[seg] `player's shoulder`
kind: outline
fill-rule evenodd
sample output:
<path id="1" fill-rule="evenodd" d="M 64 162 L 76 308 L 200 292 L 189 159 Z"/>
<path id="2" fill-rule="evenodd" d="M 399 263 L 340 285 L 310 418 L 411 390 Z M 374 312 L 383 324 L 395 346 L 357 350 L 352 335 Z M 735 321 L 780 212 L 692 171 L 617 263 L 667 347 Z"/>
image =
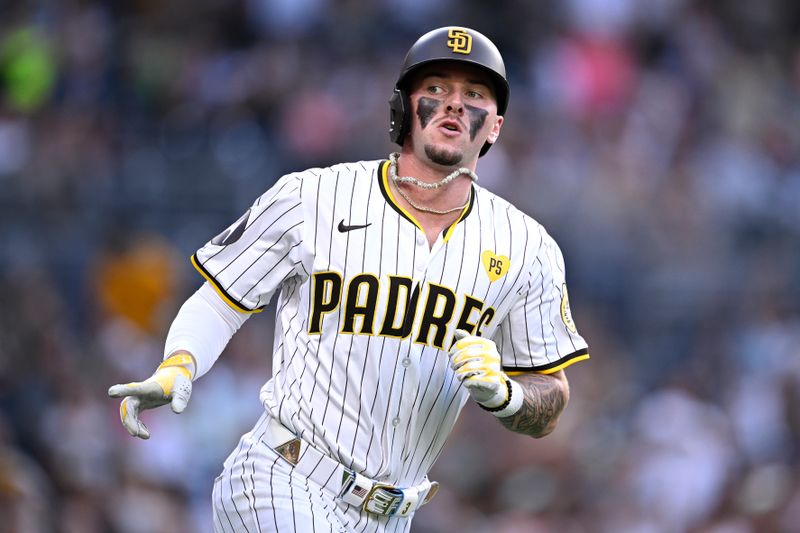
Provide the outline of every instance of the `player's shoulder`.
<path id="1" fill-rule="evenodd" d="M 322 203 L 351 200 L 351 195 L 336 194 L 336 186 L 342 188 L 341 180 L 352 183 L 357 179 L 366 184 L 376 174 L 381 162 L 380 160 L 337 163 L 327 167 L 314 167 L 281 175 L 268 189 L 255 199 L 249 208 L 247 218 L 260 221 L 269 225 L 279 219 L 283 222 L 275 228 L 286 228 L 287 223 L 292 228 L 301 227 L 309 214 L 318 212 L 321 198 L 326 200 Z M 262 215 L 267 212 L 274 213 L 275 217 Z M 353 189 L 348 185 L 343 185 L 349 192 Z"/>
<path id="2" fill-rule="evenodd" d="M 546 233 L 545 229 L 541 223 L 531 215 L 523 211 L 510 201 L 485 188 L 475 184 L 476 197 L 476 201 L 482 210 L 492 214 L 491 216 L 508 220 L 512 227 L 525 227 L 529 231 Z"/>
<path id="3" fill-rule="evenodd" d="M 371 160 L 367 161 L 344 162 L 336 163 L 326 167 L 314 167 L 298 172 L 287 175 L 295 180 L 314 181 L 327 180 L 333 178 L 344 178 L 361 174 L 372 174 L 376 172 L 382 160 Z"/>
<path id="4" fill-rule="evenodd" d="M 490 227 L 497 226 L 501 227 L 505 226 L 514 231 L 523 230 L 527 235 L 525 240 L 527 247 L 535 249 L 537 255 L 559 247 L 556 241 L 543 224 L 532 215 L 522 210 L 510 201 L 486 189 L 476 185 L 476 202 L 481 212 L 482 223 L 486 222 L 488 217 L 492 221 L 486 225 Z"/>
<path id="5" fill-rule="evenodd" d="M 374 176 L 382 160 L 366 161 L 348 162 L 333 164 L 327 167 L 314 167 L 285 174 L 279 177 L 269 190 L 264 194 L 262 199 L 272 197 L 297 197 L 309 202 L 316 202 L 319 189 L 329 187 L 335 187 L 340 180 L 351 180 L 358 176 Z"/>

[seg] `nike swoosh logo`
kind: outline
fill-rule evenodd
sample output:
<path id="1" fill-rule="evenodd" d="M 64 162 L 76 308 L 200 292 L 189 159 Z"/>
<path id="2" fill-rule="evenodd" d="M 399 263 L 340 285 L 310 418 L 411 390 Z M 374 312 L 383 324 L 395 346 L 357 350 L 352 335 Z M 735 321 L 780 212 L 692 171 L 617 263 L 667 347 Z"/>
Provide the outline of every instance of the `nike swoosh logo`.
<path id="1" fill-rule="evenodd" d="M 343 218 L 339 223 L 337 228 L 339 232 L 343 233 L 348 232 L 353 230 L 362 229 L 367 227 L 371 225 L 371 222 L 363 225 L 345 225 Z"/>

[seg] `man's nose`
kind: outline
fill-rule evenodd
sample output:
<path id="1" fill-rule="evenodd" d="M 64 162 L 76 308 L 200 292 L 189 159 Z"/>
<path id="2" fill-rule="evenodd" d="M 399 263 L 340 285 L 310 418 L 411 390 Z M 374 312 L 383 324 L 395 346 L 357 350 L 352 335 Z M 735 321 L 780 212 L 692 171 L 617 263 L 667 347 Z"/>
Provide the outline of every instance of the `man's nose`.
<path id="1" fill-rule="evenodd" d="M 464 106 L 461 97 L 461 95 L 457 93 L 454 93 L 448 98 L 446 107 L 448 112 L 453 112 L 461 114 L 464 110 Z"/>

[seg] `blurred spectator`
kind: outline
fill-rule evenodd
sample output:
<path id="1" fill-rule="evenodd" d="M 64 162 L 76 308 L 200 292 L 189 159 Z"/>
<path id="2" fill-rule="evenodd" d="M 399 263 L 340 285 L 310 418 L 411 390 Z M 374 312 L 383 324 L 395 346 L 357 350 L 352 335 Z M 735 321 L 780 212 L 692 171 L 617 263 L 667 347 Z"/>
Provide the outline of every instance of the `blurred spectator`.
<path id="1" fill-rule="evenodd" d="M 41 30 L 34 26 L 23 26 L 0 38 L 0 85 L 3 89 L 4 101 L 9 110 L 24 112 L 32 112 L 42 107 L 52 91 L 56 77 L 56 62 L 50 46 Z"/>
<path id="2" fill-rule="evenodd" d="M 53 516 L 47 511 L 52 497 L 52 487 L 44 469 L 26 454 L 18 449 L 12 437 L 12 429 L 0 412 L 0 513 L 3 517 L 0 527 L 1 533 L 45 533 L 51 531 L 54 525 Z"/>
<path id="3" fill-rule="evenodd" d="M 175 305 L 174 298 L 178 279 L 176 254 L 167 242 L 155 235 L 132 236 L 119 231 L 113 236 L 114 241 L 98 257 L 95 270 L 90 277 L 104 322 L 119 319 L 124 320 L 144 332 L 158 336 L 169 319 L 168 314 L 172 312 Z"/>

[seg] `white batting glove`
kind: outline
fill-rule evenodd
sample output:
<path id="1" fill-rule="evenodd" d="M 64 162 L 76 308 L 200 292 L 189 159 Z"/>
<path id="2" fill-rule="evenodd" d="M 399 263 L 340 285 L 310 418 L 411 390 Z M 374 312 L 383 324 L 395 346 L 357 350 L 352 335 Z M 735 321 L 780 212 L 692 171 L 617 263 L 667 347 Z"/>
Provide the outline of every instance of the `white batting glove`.
<path id="1" fill-rule="evenodd" d="M 522 405 L 523 391 L 519 384 L 508 377 L 501 367 L 501 358 L 495 343 L 491 340 L 469 334 L 463 330 L 456 330 L 455 335 L 457 341 L 449 351 L 450 365 L 459 381 L 465 386 L 473 399 L 482 407 L 499 417 L 507 417 L 517 412 Z"/>
<path id="2" fill-rule="evenodd" d="M 149 430 L 139 418 L 139 413 L 143 410 L 157 407 L 170 403 L 174 413 L 182 413 L 186 407 L 192 392 L 192 380 L 195 370 L 194 358 L 184 352 L 169 357 L 161 363 L 153 375 L 144 381 L 113 385 L 108 392 L 109 396 L 117 398 L 124 398 L 120 405 L 120 417 L 123 425 L 132 436 L 148 440 L 150 436 Z"/>

